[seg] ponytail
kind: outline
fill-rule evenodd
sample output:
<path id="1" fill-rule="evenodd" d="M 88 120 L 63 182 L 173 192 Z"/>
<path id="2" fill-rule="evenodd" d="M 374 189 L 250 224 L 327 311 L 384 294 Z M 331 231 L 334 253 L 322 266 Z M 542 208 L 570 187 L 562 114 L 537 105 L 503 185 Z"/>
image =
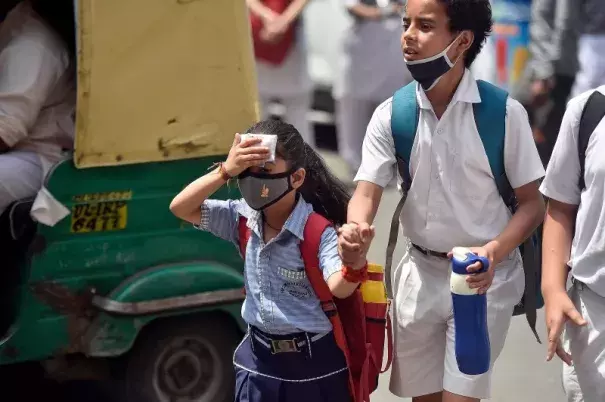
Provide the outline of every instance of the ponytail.
<path id="1" fill-rule="evenodd" d="M 346 223 L 347 219 L 347 209 L 350 199 L 350 195 L 345 185 L 330 172 L 322 159 L 309 145 L 305 143 L 304 150 L 304 154 L 306 175 L 304 182 L 299 191 L 305 200 L 313 206 L 314 211 L 318 213 L 336 225 L 342 225 Z"/>

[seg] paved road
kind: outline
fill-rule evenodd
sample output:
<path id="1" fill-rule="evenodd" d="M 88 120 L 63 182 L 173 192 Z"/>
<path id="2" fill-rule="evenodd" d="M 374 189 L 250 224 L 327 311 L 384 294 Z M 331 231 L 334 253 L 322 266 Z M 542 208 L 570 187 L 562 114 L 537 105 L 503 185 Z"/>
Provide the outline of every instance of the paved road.
<path id="1" fill-rule="evenodd" d="M 530 402 L 537 401 L 564 402 L 565 400 L 561 385 L 561 365 L 557 362 L 545 363 L 546 347 L 537 343 L 526 322 L 524 317 L 515 317 L 510 328 L 505 347 L 495 366 L 495 372 L 492 382 L 492 402 Z M 369 254 L 370 260 L 384 264 L 384 258 L 390 221 L 399 197 L 394 189 L 386 191 L 381 204 L 376 221 L 377 233 Z M 388 384 L 390 373 L 385 373 L 381 379 L 379 388 L 373 396 L 373 400 L 377 402 L 400 402 L 408 400 L 395 397 L 388 390 Z M 345 178 L 346 170 L 341 161 L 332 154 L 325 153 L 324 156 L 330 167 L 338 176 Z M 543 314 L 539 313 L 538 319 L 539 325 L 538 329 L 542 339 L 546 339 Z"/>

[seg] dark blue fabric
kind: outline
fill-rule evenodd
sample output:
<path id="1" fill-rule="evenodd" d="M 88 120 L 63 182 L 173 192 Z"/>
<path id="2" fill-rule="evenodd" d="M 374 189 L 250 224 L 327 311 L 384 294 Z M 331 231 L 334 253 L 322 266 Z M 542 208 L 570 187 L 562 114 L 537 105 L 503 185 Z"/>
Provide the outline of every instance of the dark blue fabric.
<path id="1" fill-rule="evenodd" d="M 351 402 L 348 386 L 348 370 L 343 370 L 336 374 L 328 375 L 346 367 L 344 355 L 338 347 L 331 333 L 313 343 L 309 351 L 308 346 L 303 346 L 299 352 L 273 354 L 268 348 L 249 335 L 237 349 L 234 357 L 236 376 L 235 402 Z M 294 336 L 273 336 L 273 339 L 292 339 Z M 307 340 L 304 334 L 296 334 L 297 340 Z"/>

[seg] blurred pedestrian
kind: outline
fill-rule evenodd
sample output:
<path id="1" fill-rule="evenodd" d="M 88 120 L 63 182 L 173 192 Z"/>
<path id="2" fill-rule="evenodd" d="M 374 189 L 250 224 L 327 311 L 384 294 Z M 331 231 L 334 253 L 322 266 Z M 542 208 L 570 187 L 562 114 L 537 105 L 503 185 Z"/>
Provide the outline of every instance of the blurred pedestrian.
<path id="1" fill-rule="evenodd" d="M 589 90 L 597 88 L 598 86 L 605 85 L 605 3 L 601 0 L 574 0 L 574 7 L 578 7 L 581 11 L 580 17 L 582 26 L 581 34 L 578 46 L 579 70 L 572 94 L 573 96 L 577 96 Z"/>
<path id="2" fill-rule="evenodd" d="M 393 95 L 395 91 L 412 80 L 402 57 L 400 39 L 402 31 L 401 17 L 403 10 L 403 0 L 344 0 L 345 5 L 353 19 L 353 23 L 348 29 L 344 36 L 343 46 L 344 54 L 335 83 L 334 94 L 337 104 L 337 130 L 339 151 L 352 173 L 356 173 L 361 164 L 361 149 L 367 126 L 376 107 L 383 101 Z"/>
<path id="3" fill-rule="evenodd" d="M 307 55 L 303 32 L 302 13 L 309 0 L 247 0 L 251 16 L 255 49 L 258 86 L 263 119 L 269 118 L 269 106 L 275 100 L 279 100 L 285 108 L 284 120 L 297 128 L 305 141 L 314 148 L 315 142 L 313 131 L 307 115 L 312 102 L 312 91 L 313 87 L 307 65 Z"/>
<path id="4" fill-rule="evenodd" d="M 580 23 L 577 0 L 533 0 L 532 5 L 532 20 L 530 26 L 530 41 L 529 48 L 531 55 L 530 61 L 523 77 L 511 91 L 513 96 L 520 101 L 528 109 L 535 138 L 542 162 L 546 166 L 551 155 L 565 110 L 566 103 L 570 95 L 578 68 L 577 53 L 577 42 Z"/>

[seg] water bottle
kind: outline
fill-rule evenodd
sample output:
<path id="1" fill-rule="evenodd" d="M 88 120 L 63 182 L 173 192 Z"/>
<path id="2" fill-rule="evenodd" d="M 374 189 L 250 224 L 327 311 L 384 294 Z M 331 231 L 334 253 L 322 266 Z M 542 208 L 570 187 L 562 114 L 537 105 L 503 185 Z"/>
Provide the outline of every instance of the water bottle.
<path id="1" fill-rule="evenodd" d="M 490 346 L 487 322 L 487 299 L 485 294 L 477 294 L 478 289 L 471 289 L 466 281 L 469 274 L 467 267 L 477 262 L 482 262 L 482 268 L 479 272 L 484 272 L 490 267 L 488 258 L 478 256 L 466 248 L 456 246 L 453 250 L 453 256 L 451 262 L 451 269 L 450 286 L 452 297 L 455 327 L 455 351 L 458 368 L 463 373 L 469 375 L 478 375 L 487 372 L 490 366 Z"/>

